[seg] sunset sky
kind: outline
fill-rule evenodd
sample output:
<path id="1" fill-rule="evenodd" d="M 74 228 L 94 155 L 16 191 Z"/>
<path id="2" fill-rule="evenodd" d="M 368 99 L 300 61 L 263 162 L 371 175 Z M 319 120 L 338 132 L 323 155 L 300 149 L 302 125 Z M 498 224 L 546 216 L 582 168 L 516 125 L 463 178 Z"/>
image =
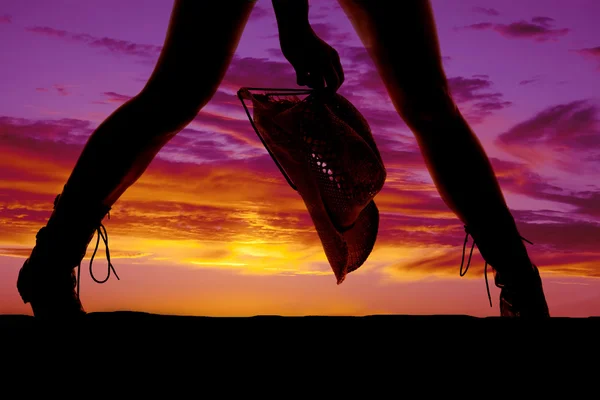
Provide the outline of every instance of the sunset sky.
<path id="1" fill-rule="evenodd" d="M 387 183 L 375 199 L 380 211 L 380 231 L 375 247 L 367 262 L 338 286 L 301 198 L 289 187 L 253 131 L 235 94 L 241 86 L 296 87 L 294 71 L 281 54 L 270 0 L 259 0 L 219 91 L 194 121 L 162 150 L 141 179 L 113 207 L 110 220 L 105 220 L 113 262 L 121 280 L 112 279 L 102 286 L 91 281 L 87 258 L 82 265 L 81 297 L 87 311 L 129 310 L 187 315 L 240 316 L 263 314 L 297 315 L 440 314 L 498 315 L 498 289 L 492 286 L 493 308 L 489 308 L 483 276 L 483 261 L 476 250 L 470 272 L 462 278 L 458 277 L 464 233 L 460 222 L 441 201 L 426 170 L 412 134 L 394 110 L 381 81 L 354 30 L 335 0 L 311 0 L 310 20 L 318 35 L 339 51 L 347 80 L 340 90 L 364 115 L 370 124 L 388 172 Z M 597 23 L 599 0 L 536 0 L 516 2 L 501 0 L 432 0 L 444 61 L 454 98 L 487 150 L 522 235 L 535 244 L 528 246 L 532 260 L 540 267 L 552 316 L 600 316 L 600 28 Z M 49 218 L 54 197 L 59 193 L 91 132 L 121 104 L 139 92 L 155 65 L 166 31 L 173 0 L 3 0 L 0 4 L 0 298 L 0 313 L 32 313 L 19 299 L 15 284 L 18 271 L 35 242 L 35 233 Z M 102 244 L 94 262 L 96 277 L 104 277 L 106 265 Z"/>

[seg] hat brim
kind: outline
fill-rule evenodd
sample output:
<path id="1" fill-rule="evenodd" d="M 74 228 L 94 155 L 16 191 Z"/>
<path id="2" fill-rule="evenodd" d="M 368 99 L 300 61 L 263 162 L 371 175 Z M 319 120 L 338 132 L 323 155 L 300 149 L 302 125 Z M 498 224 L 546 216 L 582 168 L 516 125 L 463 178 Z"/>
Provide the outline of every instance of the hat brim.
<path id="1" fill-rule="evenodd" d="M 281 156 L 276 148 L 272 150 L 274 155 L 290 175 L 297 188 L 299 194 L 303 201 L 312 220 L 326 256 L 337 280 L 338 285 L 344 281 L 347 275 L 362 266 L 372 252 L 377 237 L 379 225 L 379 212 L 374 200 L 370 201 L 361 211 L 353 224 L 348 228 L 340 229 L 333 223 L 333 219 L 322 198 L 318 187 L 316 178 L 306 171 L 302 171 L 288 163 L 287 158 Z"/>

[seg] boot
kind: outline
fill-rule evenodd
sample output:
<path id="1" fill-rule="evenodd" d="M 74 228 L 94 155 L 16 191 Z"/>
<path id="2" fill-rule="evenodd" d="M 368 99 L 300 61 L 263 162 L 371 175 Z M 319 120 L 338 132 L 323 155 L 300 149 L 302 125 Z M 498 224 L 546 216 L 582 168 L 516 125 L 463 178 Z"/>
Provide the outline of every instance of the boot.
<path id="1" fill-rule="evenodd" d="M 494 232 L 487 232 L 483 235 L 483 230 L 465 226 L 466 235 L 464 243 L 460 275 L 464 276 L 468 269 L 474 246 L 477 246 L 486 263 L 484 272 L 490 306 L 492 305 L 487 276 L 487 268 L 489 264 L 493 269 L 495 285 L 501 289 L 500 300 L 500 315 L 505 317 L 542 318 L 551 317 L 545 297 L 542 283 L 538 268 L 531 262 L 527 254 L 523 240 L 528 241 L 519 235 L 505 233 L 509 232 L 517 232 L 515 225 L 505 229 L 500 228 Z M 463 270 L 465 251 L 469 234 L 474 240 L 465 271 Z"/>
<path id="2" fill-rule="evenodd" d="M 98 207 L 94 210 L 85 210 L 80 206 L 65 204 L 61 204 L 57 207 L 60 198 L 59 194 L 55 200 L 53 213 L 47 225 L 41 228 L 36 236 L 36 244 L 20 271 L 17 282 L 17 288 L 24 303 L 30 303 L 35 318 L 48 319 L 72 319 L 85 315 L 85 311 L 80 301 L 78 287 L 79 280 L 75 273 L 75 267 L 79 268 L 88 246 L 96 231 L 99 233 L 98 242 L 103 232 L 99 229 L 104 228 L 101 222 L 105 215 L 110 211 L 110 207 Z"/>

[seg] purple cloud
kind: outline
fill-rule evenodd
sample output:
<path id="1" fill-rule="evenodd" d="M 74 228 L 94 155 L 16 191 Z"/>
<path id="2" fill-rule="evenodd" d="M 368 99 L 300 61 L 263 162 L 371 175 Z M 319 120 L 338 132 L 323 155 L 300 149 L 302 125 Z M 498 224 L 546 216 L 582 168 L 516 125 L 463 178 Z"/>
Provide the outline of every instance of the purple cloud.
<path id="1" fill-rule="evenodd" d="M 0 15 L 0 24 L 4 23 L 7 24 L 12 23 L 12 16 L 7 14 L 3 14 L 5 15 Z"/>
<path id="2" fill-rule="evenodd" d="M 493 83 L 488 75 L 482 74 L 477 74 L 470 78 L 460 77 L 452 77 L 448 79 L 452 94 L 456 102 L 460 105 L 469 106 L 468 118 L 471 123 L 479 123 L 493 112 L 509 107 L 512 103 L 503 99 L 503 93 L 488 91 L 493 87 Z M 366 49 L 360 47 L 344 47 L 340 53 L 346 73 L 347 81 L 342 87 L 342 93 L 351 93 L 352 101 L 356 100 L 353 95 L 366 92 L 375 93 L 387 99 L 387 92 L 371 58 Z"/>
<path id="3" fill-rule="evenodd" d="M 352 40 L 352 35 L 348 32 L 339 32 L 339 29 L 332 24 L 327 22 L 328 23 L 311 23 L 311 26 L 315 32 L 321 39 L 325 41 L 332 46 L 337 49 L 342 46 L 346 43 Z"/>
<path id="4" fill-rule="evenodd" d="M 532 39 L 539 42 L 543 42 L 556 39 L 569 33 L 571 30 L 567 28 L 559 29 L 553 28 L 554 19 L 547 17 L 538 17 L 531 18 L 530 22 L 522 20 L 508 24 L 495 24 L 487 22 L 474 24 L 463 27 L 462 29 L 479 30 L 493 30 L 506 37 L 521 39 Z"/>
<path id="5" fill-rule="evenodd" d="M 492 164 L 502 188 L 511 192 L 520 194 L 535 199 L 553 202 L 570 206 L 574 208 L 566 217 L 575 220 L 579 220 L 582 218 L 593 219 L 600 223 L 600 191 L 596 190 L 586 190 L 574 191 L 551 184 L 548 180 L 532 170 L 528 165 L 520 163 L 505 161 L 495 158 L 491 158 Z M 546 222 L 549 218 L 547 213 L 543 213 L 536 221 L 529 220 L 533 223 Z M 551 222 L 566 222 L 562 219 Z"/>
<path id="6" fill-rule="evenodd" d="M 547 27 L 549 28 L 555 21 L 554 19 L 549 17 L 538 16 L 532 18 L 532 22 L 541 26 Z"/>
<path id="7" fill-rule="evenodd" d="M 85 44 L 91 47 L 107 50 L 111 53 L 119 55 L 126 55 L 138 57 L 154 62 L 159 56 L 162 46 L 135 43 L 128 41 L 105 37 L 95 37 L 88 34 L 82 34 L 69 32 L 48 27 L 34 26 L 25 29 L 33 33 L 61 39 Z"/>
<path id="8" fill-rule="evenodd" d="M 92 103 L 97 104 L 104 104 L 115 103 L 120 104 L 124 103 L 132 98 L 134 96 L 132 96 L 121 94 L 114 92 L 104 92 L 102 95 L 104 96 L 104 100 L 100 101 L 96 101 Z"/>
<path id="9" fill-rule="evenodd" d="M 448 79 L 452 95 L 458 104 L 470 104 L 472 113 L 468 116 L 471 122 L 480 122 L 494 111 L 500 110 L 509 107 L 512 103 L 503 99 L 503 94 L 498 92 L 484 92 L 494 86 L 487 75 L 475 75 L 471 78 L 460 77 L 453 77 Z"/>
<path id="10" fill-rule="evenodd" d="M 472 8 L 473 12 L 490 16 L 498 16 L 501 14 L 497 10 L 493 8 L 490 8 L 478 7 L 477 6 Z"/>
<path id="11" fill-rule="evenodd" d="M 494 27 L 494 24 L 487 22 L 484 22 L 480 23 L 472 24 L 461 28 L 464 29 L 481 30 L 490 29 Z"/>
<path id="12" fill-rule="evenodd" d="M 71 94 L 71 91 L 69 90 L 67 85 L 58 84 L 54 84 L 52 87 L 59 95 L 63 96 L 67 96 Z M 38 92 L 50 92 L 50 90 L 46 88 L 40 88 L 42 87 L 34 89 Z"/>
<path id="13" fill-rule="evenodd" d="M 86 142 L 93 129 L 92 123 L 90 121 L 74 119 L 42 120 L 31 120 L 18 118 L 4 117 L 0 117 L 0 139 L 5 140 L 17 138 L 21 140 L 27 139 L 37 141 L 82 145 Z"/>
<path id="14" fill-rule="evenodd" d="M 575 50 L 575 51 L 583 55 L 586 55 L 599 58 L 600 56 L 600 46 L 591 48 L 586 48 Z"/>
<path id="15" fill-rule="evenodd" d="M 518 124 L 498 137 L 498 143 L 506 147 L 517 146 L 524 146 L 529 147 L 539 145 L 543 145 L 559 150 L 587 151 L 591 149 L 600 148 L 600 108 L 584 100 L 580 100 L 547 108 L 526 121 Z"/>
<path id="16" fill-rule="evenodd" d="M 71 94 L 71 93 L 67 88 L 66 86 L 58 84 L 56 84 L 52 87 L 62 96 L 67 96 Z"/>
<path id="17" fill-rule="evenodd" d="M 339 29 L 332 24 L 328 22 L 312 22 L 311 25 L 312 28 L 319 38 L 320 38 L 336 49 L 339 52 L 345 45 L 348 41 L 352 40 L 352 35 L 348 32 L 339 32 Z M 268 39 L 279 38 L 275 22 L 275 33 L 262 37 Z"/>
<path id="18" fill-rule="evenodd" d="M 341 47 L 340 52 L 347 80 L 339 91 L 362 109 L 373 108 L 371 100 L 365 99 L 375 94 L 389 103 L 387 91 L 379 74 L 376 69 L 373 61 L 364 47 L 360 46 Z M 493 85 L 488 75 L 478 74 L 471 78 L 459 77 L 452 77 L 448 79 L 452 94 L 459 105 L 470 106 L 468 117 L 471 123 L 478 123 L 495 111 L 509 107 L 512 103 L 503 99 L 503 94 L 498 92 L 489 92 Z M 369 110 L 369 121 L 379 113 L 389 114 L 384 118 L 398 124 L 395 113 L 392 107 L 388 107 L 378 103 L 377 106 L 378 110 Z"/>
<path id="19" fill-rule="evenodd" d="M 595 61 L 599 61 L 600 59 L 600 46 L 596 46 L 598 47 L 586 48 L 578 49 L 573 51 L 587 58 L 591 59 Z M 600 65 L 598 65 L 598 69 L 600 72 Z"/>
<path id="20" fill-rule="evenodd" d="M 257 3 L 254 7 L 251 15 L 251 19 L 254 20 L 258 19 L 263 18 L 272 14 L 272 9 L 269 7 L 266 8 L 262 6 L 265 3 Z"/>
<path id="21" fill-rule="evenodd" d="M 244 112 L 241 104 L 237 96 L 218 90 L 207 106 L 204 107 L 194 119 L 193 123 L 179 133 L 175 138 L 170 141 L 160 153 L 159 157 L 167 158 L 176 161 L 185 161 L 195 163 L 199 163 L 230 159 L 235 159 L 247 157 L 254 157 L 261 154 L 262 145 L 253 130 Z M 131 99 L 132 96 L 114 92 L 103 92 L 104 100 L 92 102 L 96 104 L 122 104 Z"/>
<path id="22" fill-rule="evenodd" d="M 519 85 L 523 86 L 528 85 L 539 82 L 541 78 L 541 77 L 536 76 L 529 79 L 521 80 L 519 83 Z"/>
<path id="23" fill-rule="evenodd" d="M 250 57 L 241 58 L 234 57 L 224 78 L 222 86 L 235 91 L 244 86 L 265 87 L 297 87 L 296 83 L 295 72 L 292 66 L 286 61 L 275 61 Z"/>
<path id="24" fill-rule="evenodd" d="M 159 154 L 157 159 L 172 162 L 176 165 L 186 163 L 190 165 L 212 162 L 227 163 L 234 163 L 239 159 L 268 157 L 267 164 L 272 162 L 256 136 L 248 122 L 235 120 L 219 119 L 207 112 L 201 112 L 197 119 L 205 123 L 212 118 L 222 126 L 220 130 L 204 130 L 189 126 L 183 130 L 165 146 Z M 63 168 L 68 165 L 72 168 L 70 164 L 77 156 L 95 128 L 94 124 L 88 120 L 68 119 L 46 120 L 34 120 L 6 117 L 0 117 L 0 150 L 26 154 L 37 153 L 46 155 Z M 242 140 L 237 139 L 232 135 L 224 135 L 221 130 L 226 130 L 234 132 L 240 130 L 244 131 L 239 135 L 246 135 L 256 142 L 256 146 L 250 146 Z M 0 179 L 9 179 L 12 172 L 8 169 L 0 169 Z M 23 156 L 25 160 L 29 156 Z"/>

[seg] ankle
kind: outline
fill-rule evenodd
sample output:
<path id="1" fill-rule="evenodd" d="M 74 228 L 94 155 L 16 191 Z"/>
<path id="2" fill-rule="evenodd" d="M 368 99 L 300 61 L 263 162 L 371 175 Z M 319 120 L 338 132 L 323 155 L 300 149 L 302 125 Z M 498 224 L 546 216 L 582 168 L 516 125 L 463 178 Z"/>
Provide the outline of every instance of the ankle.
<path id="1" fill-rule="evenodd" d="M 36 236 L 36 244 L 29 258 L 30 262 L 32 268 L 40 273 L 54 274 L 61 271 L 70 273 L 74 268 L 78 266 L 85 255 L 90 241 L 93 237 L 93 232 L 86 237 L 67 230 L 60 229 L 55 225 L 47 225 L 40 230 Z"/>
<path id="2" fill-rule="evenodd" d="M 508 222 L 492 224 L 486 224 L 485 229 L 480 229 L 467 227 L 467 232 L 469 232 L 476 244 L 480 253 L 486 262 L 497 272 L 506 278 L 515 277 L 528 274 L 530 272 L 532 264 L 527 251 L 525 244 L 516 227 L 513 220 L 512 224 Z"/>
<path id="3" fill-rule="evenodd" d="M 56 197 L 54 205 L 54 209 L 46 225 L 46 235 L 51 242 L 62 250 L 76 249 L 79 252 L 84 252 L 105 217 L 111 208 L 100 203 L 91 203 L 76 195 L 70 190 L 65 197 L 64 193 Z"/>

